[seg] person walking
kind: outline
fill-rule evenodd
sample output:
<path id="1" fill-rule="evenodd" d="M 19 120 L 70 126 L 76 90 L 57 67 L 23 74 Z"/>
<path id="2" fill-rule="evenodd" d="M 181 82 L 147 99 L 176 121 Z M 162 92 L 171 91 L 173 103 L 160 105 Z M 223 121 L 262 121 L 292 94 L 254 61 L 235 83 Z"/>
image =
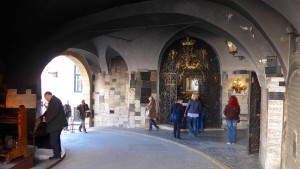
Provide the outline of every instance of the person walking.
<path id="1" fill-rule="evenodd" d="M 47 91 L 44 95 L 45 100 L 48 101 L 48 107 L 45 113 L 44 113 L 42 121 L 47 123 L 47 132 L 50 133 L 50 146 L 52 147 L 53 151 L 53 156 L 48 158 L 51 159 L 61 159 L 61 140 L 60 138 L 61 132 L 64 127 L 68 125 L 68 124 L 62 103 L 60 99 L 53 95 L 52 94 L 51 92 Z"/>
<path id="2" fill-rule="evenodd" d="M 179 96 L 177 98 L 177 103 L 174 103 L 171 107 L 171 116 L 173 124 L 173 134 L 174 138 L 179 139 L 181 139 L 180 134 L 180 130 L 182 122 L 182 121 L 184 114 L 184 109 L 182 105 L 183 101 L 183 97 Z"/>
<path id="3" fill-rule="evenodd" d="M 81 128 L 82 129 L 83 129 L 84 132 L 87 133 L 85 126 L 85 122 L 86 114 L 89 113 L 90 110 L 88 105 L 86 104 L 84 98 L 79 106 L 78 104 L 77 110 L 79 111 L 79 118 L 81 119 L 81 123 L 79 127 L 79 131 L 82 132 Z"/>
<path id="4" fill-rule="evenodd" d="M 233 95 L 229 97 L 228 103 L 225 107 L 224 112 L 223 112 L 226 117 L 227 129 L 227 144 L 235 144 L 236 142 L 237 124 L 239 119 L 240 111 L 240 107 L 238 101 L 238 100 L 235 95 L 234 97 Z"/>
<path id="5" fill-rule="evenodd" d="M 158 131 L 160 129 L 157 125 L 154 120 L 156 117 L 156 104 L 154 99 L 153 96 L 151 96 L 147 99 L 149 99 L 149 102 L 147 106 L 146 107 L 147 111 L 149 111 L 148 118 L 149 116 L 149 131 L 152 131 L 152 125 L 154 125 Z"/>
<path id="6" fill-rule="evenodd" d="M 201 109 L 201 104 L 199 100 L 198 99 L 198 95 L 197 93 L 193 93 L 187 107 L 185 111 L 185 117 L 188 117 L 188 123 L 189 135 L 196 137 L 197 133 L 198 119 L 200 112 L 202 108 Z"/>
<path id="7" fill-rule="evenodd" d="M 72 113 L 71 106 L 69 104 L 69 100 L 67 100 L 65 106 L 64 104 L 64 109 L 66 116 L 68 123 L 69 121 L 70 116 L 71 118 Z M 67 125 L 64 129 L 65 131 L 69 131 L 68 128 L 68 127 Z"/>

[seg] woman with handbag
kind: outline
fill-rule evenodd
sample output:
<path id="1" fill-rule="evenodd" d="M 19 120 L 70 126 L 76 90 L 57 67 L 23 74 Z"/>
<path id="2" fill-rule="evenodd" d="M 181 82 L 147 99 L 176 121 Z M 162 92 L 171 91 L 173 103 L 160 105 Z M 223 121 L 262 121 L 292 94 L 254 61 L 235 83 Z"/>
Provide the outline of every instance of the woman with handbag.
<path id="1" fill-rule="evenodd" d="M 160 129 L 157 125 L 154 120 L 156 117 L 156 104 L 154 99 L 153 96 L 150 96 L 149 98 L 149 102 L 147 106 L 146 105 L 147 112 L 146 110 L 146 114 L 149 118 L 149 131 L 152 131 L 152 125 L 154 125 L 158 131 Z M 148 116 L 147 114 L 148 112 Z"/>
<path id="2" fill-rule="evenodd" d="M 227 129 L 227 135 L 228 139 L 227 144 L 235 144 L 236 142 L 237 122 L 238 124 L 240 112 L 240 106 L 239 106 L 237 98 L 234 96 L 230 96 L 228 103 L 225 108 L 223 113 L 226 117 Z"/>

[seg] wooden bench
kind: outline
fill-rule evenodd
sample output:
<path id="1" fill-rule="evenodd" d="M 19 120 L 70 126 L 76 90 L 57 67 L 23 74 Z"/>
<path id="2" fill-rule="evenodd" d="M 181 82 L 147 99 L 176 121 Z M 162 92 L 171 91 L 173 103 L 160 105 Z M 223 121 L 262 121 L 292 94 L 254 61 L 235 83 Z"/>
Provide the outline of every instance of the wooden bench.
<path id="1" fill-rule="evenodd" d="M 3 164 L 7 164 L 11 162 L 12 160 L 17 158 L 20 157 L 28 157 L 29 155 L 28 148 L 28 144 L 27 123 L 27 114 L 28 112 L 22 104 L 18 110 L 17 114 L 4 112 L 0 112 L 0 136 L 1 134 L 3 139 L 6 135 L 11 135 L 15 138 L 16 142 L 15 147 L 7 149 L 3 144 L 4 149 L 0 151 L 0 156 L 4 157 L 5 159 L 3 163 Z M 4 143 L 3 140 L 2 143 Z"/>

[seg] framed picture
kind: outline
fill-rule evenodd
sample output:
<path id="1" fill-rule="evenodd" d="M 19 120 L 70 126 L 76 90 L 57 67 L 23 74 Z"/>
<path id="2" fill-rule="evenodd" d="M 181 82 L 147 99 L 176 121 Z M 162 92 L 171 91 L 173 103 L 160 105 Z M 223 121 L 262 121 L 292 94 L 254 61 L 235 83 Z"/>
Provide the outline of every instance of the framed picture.
<path id="1" fill-rule="evenodd" d="M 200 79 L 198 78 L 186 78 L 185 83 L 185 91 L 188 92 L 195 92 L 199 91 Z"/>

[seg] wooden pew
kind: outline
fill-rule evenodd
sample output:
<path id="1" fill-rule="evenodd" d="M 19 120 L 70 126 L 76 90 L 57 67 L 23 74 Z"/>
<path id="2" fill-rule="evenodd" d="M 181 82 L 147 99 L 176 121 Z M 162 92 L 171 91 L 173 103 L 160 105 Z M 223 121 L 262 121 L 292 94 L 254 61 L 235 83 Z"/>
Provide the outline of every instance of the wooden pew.
<path id="1" fill-rule="evenodd" d="M 0 156 L 6 157 L 3 163 L 3 164 L 7 164 L 11 162 L 11 160 L 12 160 L 19 157 L 28 157 L 29 155 L 27 143 L 28 143 L 27 132 L 27 111 L 23 105 L 22 104 L 19 108 L 17 115 L 13 114 L 3 113 L 0 114 L 0 124 L 3 126 L 8 125 L 17 125 L 17 131 L 1 131 L 1 133 L 0 133 L 2 136 L 7 134 L 8 135 L 17 133 L 16 145 L 13 149 L 9 150 L 0 150 Z"/>

